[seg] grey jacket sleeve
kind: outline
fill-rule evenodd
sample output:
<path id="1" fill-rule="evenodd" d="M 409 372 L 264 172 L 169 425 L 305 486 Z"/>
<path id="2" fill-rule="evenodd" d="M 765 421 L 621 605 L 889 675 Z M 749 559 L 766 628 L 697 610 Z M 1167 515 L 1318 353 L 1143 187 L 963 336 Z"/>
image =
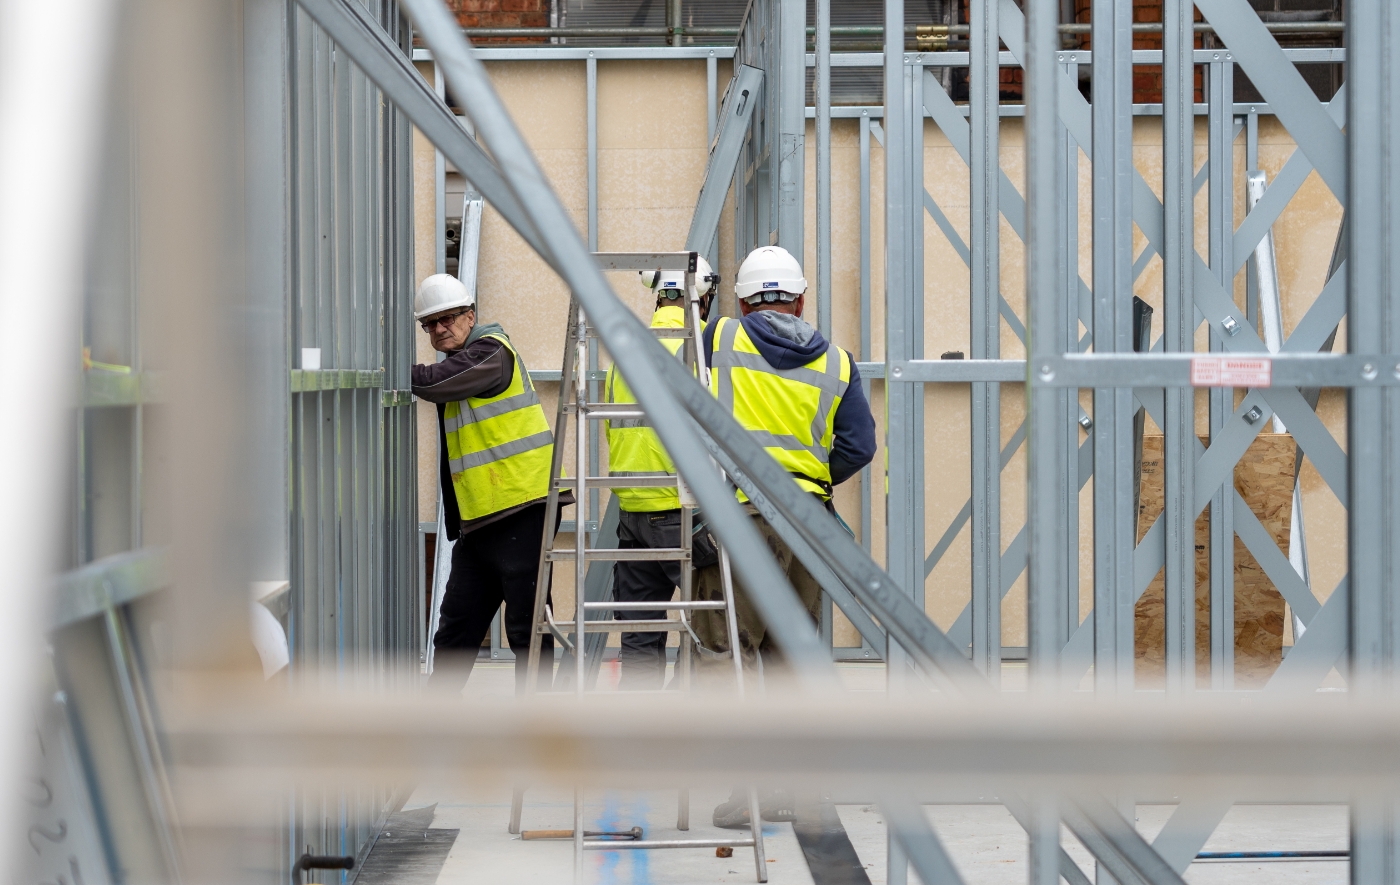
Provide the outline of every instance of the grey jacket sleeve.
<path id="1" fill-rule="evenodd" d="M 438 363 L 414 365 L 411 370 L 412 393 L 427 402 L 444 403 L 464 400 L 469 397 L 490 397 L 503 393 L 511 384 L 515 370 L 515 361 L 502 343 L 495 338 L 483 337 Z"/>

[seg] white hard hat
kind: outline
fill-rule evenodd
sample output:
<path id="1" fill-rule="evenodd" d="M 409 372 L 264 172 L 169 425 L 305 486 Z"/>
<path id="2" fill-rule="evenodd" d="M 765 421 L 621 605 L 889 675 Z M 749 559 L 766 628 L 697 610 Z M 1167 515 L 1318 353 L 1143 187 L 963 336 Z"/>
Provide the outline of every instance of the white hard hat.
<path id="1" fill-rule="evenodd" d="M 656 271 L 639 271 L 640 282 L 648 288 L 656 290 L 658 297 L 675 299 L 680 298 L 684 287 L 685 271 L 669 270 Z M 712 270 L 705 258 L 697 255 L 695 277 L 696 287 L 699 291 L 699 298 L 713 293 L 718 287 L 719 277 Z"/>
<path id="2" fill-rule="evenodd" d="M 426 316 L 456 307 L 474 307 L 476 302 L 474 294 L 457 278 L 448 274 L 433 274 L 424 279 L 417 291 L 415 299 L 415 319 L 421 319 Z"/>
<path id="3" fill-rule="evenodd" d="M 757 248 L 747 256 L 738 270 L 735 289 L 737 297 L 746 301 L 791 301 L 805 293 L 808 286 L 801 267 L 795 258 L 784 248 L 772 246 Z M 783 293 L 790 297 L 780 297 Z"/>

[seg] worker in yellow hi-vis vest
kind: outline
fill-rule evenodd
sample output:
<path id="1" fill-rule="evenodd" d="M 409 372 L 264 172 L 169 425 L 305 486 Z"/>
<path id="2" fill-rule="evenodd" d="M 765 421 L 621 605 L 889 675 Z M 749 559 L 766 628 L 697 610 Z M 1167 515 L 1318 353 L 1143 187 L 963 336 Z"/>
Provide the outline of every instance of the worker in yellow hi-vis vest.
<path id="1" fill-rule="evenodd" d="M 504 631 L 516 658 L 517 686 L 524 684 L 552 457 L 552 432 L 525 365 L 500 325 L 476 323 L 475 297 L 460 280 L 443 273 L 426 278 L 416 294 L 415 314 L 435 349 L 447 355 L 441 362 L 412 366 L 412 393 L 437 405 L 439 432 L 439 470 L 448 538 L 456 542 L 434 642 L 434 685 L 460 690 L 469 674 L 497 610 L 505 602 Z M 542 638 L 543 661 L 552 662 L 553 640 L 548 634 Z M 540 684 L 547 688 L 551 666 L 546 662 Z"/>
<path id="2" fill-rule="evenodd" d="M 875 425 L 854 359 L 802 319 L 807 284 L 797 260 L 783 248 L 767 246 L 750 253 L 736 273 L 736 290 L 742 318 L 722 317 L 705 328 L 702 350 L 711 372 L 711 387 L 719 402 L 792 477 L 794 482 L 832 511 L 833 487 L 858 473 L 875 456 Z M 745 672 L 753 672 L 761 656 L 765 679 L 785 669 L 782 657 L 741 581 L 736 583 L 739 652 L 745 660 Z M 740 492 L 739 497 L 814 622 L 819 616 L 820 587 L 792 551 Z M 694 615 L 695 630 L 706 647 L 717 652 L 731 651 L 722 612 L 697 611 Z M 714 811 L 714 824 L 728 829 L 749 827 L 747 791 L 738 790 Z M 766 821 L 792 820 L 792 794 L 779 790 L 760 796 L 760 810 Z M 698 569 L 695 583 L 697 599 L 716 600 L 723 598 L 719 565 Z M 719 663 L 701 658 L 700 665 L 713 668 Z"/>
<path id="3" fill-rule="evenodd" d="M 623 549 L 654 548 L 676 548 L 681 546 L 681 506 L 677 487 L 614 488 L 620 504 L 619 547 Z M 675 474 L 674 465 L 647 418 L 620 418 L 606 422 L 610 472 L 612 476 Z M 615 596 L 618 601 L 668 602 L 681 581 L 681 561 L 620 561 L 615 566 Z M 663 686 L 666 667 L 666 633 L 654 632 L 622 633 L 619 687 L 626 689 L 658 689 Z M 651 323 L 652 328 L 684 328 L 689 307 L 683 271 L 643 271 L 642 283 L 657 294 Z M 698 257 L 695 278 L 702 316 L 706 315 L 720 280 L 703 257 Z M 614 365 L 608 372 L 605 385 L 607 402 L 635 403 L 632 392 Z M 618 611 L 613 614 L 618 620 L 665 619 L 666 611 Z M 675 354 L 685 341 L 680 338 L 661 338 L 660 342 Z"/>

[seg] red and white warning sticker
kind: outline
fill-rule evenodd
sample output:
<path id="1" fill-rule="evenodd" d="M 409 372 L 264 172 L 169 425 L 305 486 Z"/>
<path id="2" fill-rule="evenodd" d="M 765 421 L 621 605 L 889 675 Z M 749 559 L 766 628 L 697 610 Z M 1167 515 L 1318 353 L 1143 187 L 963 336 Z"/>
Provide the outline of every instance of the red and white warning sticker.
<path id="1" fill-rule="evenodd" d="M 1255 358 L 1245 358 L 1230 356 L 1202 356 L 1191 359 L 1191 383 L 1193 387 L 1222 387 L 1267 388 L 1271 386 L 1272 372 L 1272 361 L 1269 357 Z"/>

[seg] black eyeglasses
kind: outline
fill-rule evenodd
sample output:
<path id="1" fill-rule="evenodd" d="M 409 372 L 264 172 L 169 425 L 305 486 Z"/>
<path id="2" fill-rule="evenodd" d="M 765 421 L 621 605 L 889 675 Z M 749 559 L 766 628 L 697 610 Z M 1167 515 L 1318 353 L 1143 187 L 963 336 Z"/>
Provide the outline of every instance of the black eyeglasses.
<path id="1" fill-rule="evenodd" d="M 431 333 L 435 327 L 441 324 L 449 323 L 459 317 L 471 311 L 473 308 L 464 308 L 464 309 L 433 319 L 424 320 L 420 322 L 420 327 L 426 332 Z"/>

